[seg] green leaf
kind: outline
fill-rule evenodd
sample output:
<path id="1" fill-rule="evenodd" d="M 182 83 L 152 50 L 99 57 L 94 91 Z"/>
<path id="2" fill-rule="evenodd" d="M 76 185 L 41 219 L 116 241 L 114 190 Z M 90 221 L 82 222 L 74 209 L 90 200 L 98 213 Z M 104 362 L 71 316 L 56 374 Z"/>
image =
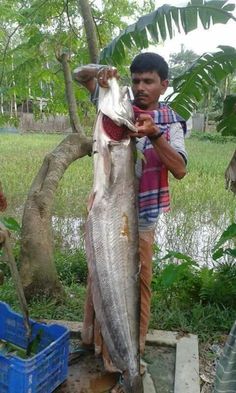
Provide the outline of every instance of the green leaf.
<path id="1" fill-rule="evenodd" d="M 234 249 L 230 248 L 222 249 L 224 248 L 220 248 L 215 252 L 214 252 L 212 256 L 214 260 L 216 260 L 220 258 L 224 255 L 228 255 L 234 258 L 236 258 L 236 248 Z"/>
<path id="2" fill-rule="evenodd" d="M 218 132 L 221 132 L 222 135 L 231 135 L 236 136 L 236 94 L 232 94 L 227 96 L 224 101 L 223 112 L 223 114 L 215 120 L 218 120 L 217 129 Z"/>
<path id="3" fill-rule="evenodd" d="M 213 53 L 206 53 L 196 60 L 190 68 L 183 74 L 173 80 L 173 85 L 175 97 L 170 105 L 178 114 L 187 119 L 191 116 L 192 112 L 196 109 L 198 104 L 209 90 L 212 86 L 216 85 L 229 74 L 234 72 L 236 68 L 236 49 L 228 46 L 221 46 L 220 51 Z M 228 117 L 227 121 L 231 128 L 235 130 L 236 124 L 234 117 L 234 113 L 231 118 Z M 226 127 L 223 119 L 219 127 L 225 135 L 227 134 Z"/>
<path id="4" fill-rule="evenodd" d="M 173 20 L 178 32 L 180 33 L 181 32 L 180 25 L 179 17 L 179 13 L 177 8 L 172 7 L 171 12 L 171 13 Z"/>
<path id="5" fill-rule="evenodd" d="M 220 23 L 225 23 L 230 19 L 236 20 L 236 19 L 230 11 L 234 10 L 234 5 L 230 3 L 226 6 L 224 1 L 213 1 L 207 2 L 200 0 L 192 0 L 186 7 L 176 7 L 168 5 L 164 5 L 158 8 L 154 11 L 139 18 L 136 23 L 129 26 L 120 33 L 120 35 L 110 42 L 102 51 L 100 55 L 100 63 L 106 62 L 106 59 L 110 58 L 121 63 L 123 60 L 121 56 L 117 56 L 116 52 L 119 51 L 119 41 L 123 41 L 124 45 L 130 48 L 131 41 L 134 40 L 136 48 L 141 49 L 147 47 L 148 44 L 147 31 L 149 31 L 152 39 L 157 43 L 161 41 L 159 39 L 166 40 L 168 33 L 171 38 L 173 35 L 173 29 L 175 25 L 180 32 L 182 26 L 186 34 L 198 27 L 200 19 L 204 28 L 207 29 L 213 24 Z M 139 34 L 143 35 L 142 39 Z"/>
<path id="6" fill-rule="evenodd" d="M 173 24 L 172 19 L 172 15 L 170 13 L 166 13 L 166 20 L 168 31 L 169 37 L 171 38 L 173 37 L 173 33 L 172 24 Z"/>
<path id="7" fill-rule="evenodd" d="M 229 255 L 235 258 L 236 258 L 236 248 L 234 249 L 228 248 L 224 250 L 224 254 L 227 255 Z"/>
<path id="8" fill-rule="evenodd" d="M 158 25 L 154 24 L 149 26 L 148 25 L 148 30 L 153 40 L 153 41 L 157 41 L 158 43 L 159 39 L 159 36 L 157 26 Z"/>
<path id="9" fill-rule="evenodd" d="M 189 264 L 193 265 L 197 265 L 197 264 L 192 258 L 185 254 L 179 252 L 173 251 L 168 251 L 168 253 L 161 259 L 164 260 L 172 258 L 175 258 L 179 260 L 183 260 L 187 262 Z"/>
<path id="10" fill-rule="evenodd" d="M 222 133 L 221 134 L 224 136 L 236 136 L 236 114 L 233 114 L 228 116 L 222 120 L 217 124 L 217 131 Z"/>
<path id="11" fill-rule="evenodd" d="M 216 252 L 214 252 L 212 256 L 213 260 L 216 260 L 222 257 L 224 253 L 224 249 L 223 248 L 219 248 Z"/>
<path id="12" fill-rule="evenodd" d="M 167 288 L 173 285 L 173 284 L 178 278 L 178 265 L 171 264 L 167 266 L 166 266 L 162 273 L 162 282 L 163 286 Z"/>
<path id="13" fill-rule="evenodd" d="M 10 217 L 1 217 L 0 222 L 2 222 L 7 229 L 17 232 L 19 232 L 21 228 L 17 221 L 14 218 Z"/>
<path id="14" fill-rule="evenodd" d="M 166 26 L 165 21 L 164 15 L 161 13 L 158 14 L 157 22 L 161 37 L 164 42 L 167 36 Z"/>
<path id="15" fill-rule="evenodd" d="M 231 240 L 236 239 L 236 224 L 234 223 L 233 223 L 223 232 L 220 238 L 214 247 L 212 251 L 214 252 L 227 241 Z"/>

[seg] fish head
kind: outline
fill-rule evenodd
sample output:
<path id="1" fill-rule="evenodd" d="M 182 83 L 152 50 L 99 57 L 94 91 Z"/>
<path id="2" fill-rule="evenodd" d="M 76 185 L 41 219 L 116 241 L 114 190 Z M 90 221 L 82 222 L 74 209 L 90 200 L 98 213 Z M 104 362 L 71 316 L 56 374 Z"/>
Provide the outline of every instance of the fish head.
<path id="1" fill-rule="evenodd" d="M 124 86 L 120 88 L 120 112 L 121 113 L 117 114 L 121 122 L 127 126 L 131 131 L 137 132 L 136 128 L 134 125 L 135 120 L 135 116 L 132 104 L 131 105 L 130 92 L 128 86 Z"/>
<path id="2" fill-rule="evenodd" d="M 119 86 L 116 78 L 112 78 L 108 80 L 109 89 L 99 88 L 99 102 L 98 109 L 105 115 L 110 118 L 113 122 L 119 126 L 126 126 L 130 130 L 137 132 L 136 128 L 134 124 L 135 118 L 131 102 L 129 96 L 129 91 L 127 86 L 123 87 Z"/>

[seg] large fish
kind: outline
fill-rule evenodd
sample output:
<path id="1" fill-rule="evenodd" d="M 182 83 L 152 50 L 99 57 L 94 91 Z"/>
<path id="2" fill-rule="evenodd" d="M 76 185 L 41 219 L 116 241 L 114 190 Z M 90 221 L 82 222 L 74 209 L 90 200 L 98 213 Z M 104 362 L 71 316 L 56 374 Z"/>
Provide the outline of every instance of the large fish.
<path id="1" fill-rule="evenodd" d="M 134 148 L 133 143 L 127 135 L 127 127 L 134 131 L 132 106 L 126 93 L 122 92 L 115 78 L 109 81 L 109 89 L 100 89 L 98 113 L 94 134 L 94 181 L 93 196 L 86 226 L 86 245 L 91 281 L 93 301 L 96 317 L 101 327 L 101 332 L 113 364 L 123 375 L 123 381 L 125 392 L 130 393 L 143 393 L 142 377 L 140 377 L 139 338 L 140 292 L 139 275 L 138 234 L 136 184 L 134 165 Z"/>

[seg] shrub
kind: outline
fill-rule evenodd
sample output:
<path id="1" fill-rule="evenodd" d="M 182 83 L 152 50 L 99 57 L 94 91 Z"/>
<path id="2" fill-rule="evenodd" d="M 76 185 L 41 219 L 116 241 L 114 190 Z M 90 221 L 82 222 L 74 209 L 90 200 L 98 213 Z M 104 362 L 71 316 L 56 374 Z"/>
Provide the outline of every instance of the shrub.
<path id="1" fill-rule="evenodd" d="M 66 252 L 60 251 L 56 251 L 55 256 L 55 262 L 58 274 L 61 281 L 66 285 L 70 285 L 74 283 L 86 283 L 88 271 L 86 257 L 84 249 L 81 248 L 74 251 Z"/>

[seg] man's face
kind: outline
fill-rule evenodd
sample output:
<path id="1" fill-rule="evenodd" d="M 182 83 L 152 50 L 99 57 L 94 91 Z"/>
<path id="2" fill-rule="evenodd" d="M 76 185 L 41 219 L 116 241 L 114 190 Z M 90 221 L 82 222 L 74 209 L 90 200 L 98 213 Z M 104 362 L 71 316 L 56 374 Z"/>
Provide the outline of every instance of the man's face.
<path id="1" fill-rule="evenodd" d="M 163 80 L 162 82 L 156 71 L 150 71 L 152 72 L 134 73 L 131 74 L 132 82 L 132 89 L 134 97 L 134 104 L 140 108 L 146 110 L 153 110 L 157 108 L 157 105 L 160 95 L 164 93 L 168 86 L 168 80 Z"/>

